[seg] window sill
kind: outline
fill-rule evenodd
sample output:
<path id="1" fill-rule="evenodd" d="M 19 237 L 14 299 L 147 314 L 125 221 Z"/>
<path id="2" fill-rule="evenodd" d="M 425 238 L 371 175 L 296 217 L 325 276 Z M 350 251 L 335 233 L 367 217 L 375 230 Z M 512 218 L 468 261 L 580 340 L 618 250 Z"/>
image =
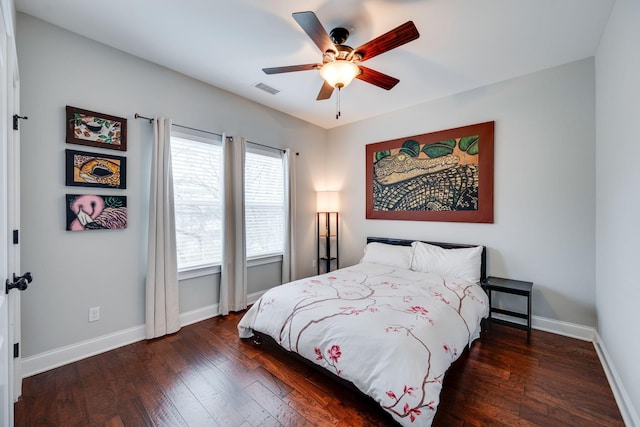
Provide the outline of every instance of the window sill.
<path id="1" fill-rule="evenodd" d="M 178 281 L 201 277 L 215 274 L 219 274 L 221 271 L 221 265 L 212 265 L 214 266 L 209 266 L 191 269 L 178 272 Z"/>
<path id="2" fill-rule="evenodd" d="M 273 255 L 269 255 L 250 258 L 247 261 L 247 267 L 252 267 L 262 265 L 275 263 L 282 262 L 283 258 L 283 254 L 275 254 Z"/>
<path id="3" fill-rule="evenodd" d="M 212 265 L 214 266 L 209 266 L 191 269 L 178 272 L 178 281 L 222 273 L 221 272 L 221 265 Z M 283 258 L 283 254 L 273 254 L 275 255 L 270 255 L 251 258 L 247 260 L 247 268 L 252 267 L 269 264 L 282 262 Z"/>

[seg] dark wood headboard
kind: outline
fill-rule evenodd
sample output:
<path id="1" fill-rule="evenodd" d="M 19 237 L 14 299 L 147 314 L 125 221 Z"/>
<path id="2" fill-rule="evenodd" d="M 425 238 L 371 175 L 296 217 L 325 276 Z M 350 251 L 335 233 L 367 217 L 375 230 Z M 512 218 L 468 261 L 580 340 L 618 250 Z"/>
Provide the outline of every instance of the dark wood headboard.
<path id="1" fill-rule="evenodd" d="M 417 240 L 412 240 L 378 237 L 367 237 L 367 243 L 375 242 L 403 246 L 411 246 L 412 242 Z M 462 244 L 448 243 L 425 241 L 422 242 L 448 249 L 469 248 L 480 246 L 481 245 Z M 487 277 L 486 272 L 486 247 L 482 245 L 480 280 L 485 283 Z"/>

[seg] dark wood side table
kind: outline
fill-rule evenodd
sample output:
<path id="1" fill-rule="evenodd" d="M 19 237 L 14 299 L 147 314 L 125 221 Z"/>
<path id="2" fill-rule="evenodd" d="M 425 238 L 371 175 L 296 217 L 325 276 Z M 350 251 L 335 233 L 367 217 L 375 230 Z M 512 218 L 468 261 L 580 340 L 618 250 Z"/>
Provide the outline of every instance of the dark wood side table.
<path id="1" fill-rule="evenodd" d="M 489 314 L 488 323 L 492 322 L 502 324 L 527 331 L 527 343 L 530 343 L 531 325 L 531 298 L 533 283 L 529 282 L 495 277 L 488 277 L 481 285 L 487 294 L 489 299 Z M 492 292 L 498 292 L 515 295 L 523 296 L 527 298 L 527 309 L 525 313 L 518 312 L 503 309 L 492 306 Z M 501 314 L 526 320 L 526 324 L 523 324 L 503 319 L 495 318 L 491 315 L 494 313 Z"/>

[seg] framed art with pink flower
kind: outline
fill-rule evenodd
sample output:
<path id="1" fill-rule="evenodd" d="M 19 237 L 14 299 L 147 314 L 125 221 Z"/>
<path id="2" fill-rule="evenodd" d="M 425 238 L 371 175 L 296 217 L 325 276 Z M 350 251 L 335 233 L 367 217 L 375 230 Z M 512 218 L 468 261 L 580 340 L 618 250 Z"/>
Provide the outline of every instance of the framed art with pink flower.
<path id="1" fill-rule="evenodd" d="M 127 196 L 113 196 L 89 194 L 66 194 L 66 201 L 67 221 L 66 229 L 69 231 L 79 231 L 107 229 L 123 229 L 127 228 Z"/>

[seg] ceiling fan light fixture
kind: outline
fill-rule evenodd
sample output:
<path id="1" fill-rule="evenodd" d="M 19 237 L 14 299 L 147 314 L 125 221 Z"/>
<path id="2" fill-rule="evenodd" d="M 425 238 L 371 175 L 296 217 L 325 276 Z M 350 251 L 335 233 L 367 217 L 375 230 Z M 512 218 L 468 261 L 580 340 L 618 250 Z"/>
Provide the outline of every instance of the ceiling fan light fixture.
<path id="1" fill-rule="evenodd" d="M 360 74 L 360 70 L 358 66 L 351 61 L 343 60 L 338 60 L 324 64 L 320 70 L 320 74 L 327 83 L 333 87 L 343 88 L 350 84 L 355 77 Z"/>

